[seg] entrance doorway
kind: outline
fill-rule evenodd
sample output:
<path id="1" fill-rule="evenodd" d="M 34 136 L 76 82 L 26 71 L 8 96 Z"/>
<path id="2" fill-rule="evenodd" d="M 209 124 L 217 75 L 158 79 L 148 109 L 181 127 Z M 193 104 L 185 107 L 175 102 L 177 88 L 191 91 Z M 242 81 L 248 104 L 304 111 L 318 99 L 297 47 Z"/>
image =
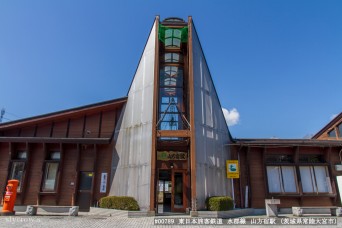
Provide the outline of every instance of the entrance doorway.
<path id="1" fill-rule="evenodd" d="M 79 210 L 82 211 L 89 211 L 91 203 L 92 195 L 93 177 L 94 173 L 92 172 L 82 172 L 81 170 L 80 175 L 78 193 L 78 202 Z"/>
<path id="2" fill-rule="evenodd" d="M 157 213 L 160 214 L 171 212 L 185 212 L 186 206 L 186 190 L 185 185 L 186 187 L 185 181 L 186 177 L 185 174 L 185 170 L 161 169 L 160 168 L 158 173 L 157 200 Z"/>

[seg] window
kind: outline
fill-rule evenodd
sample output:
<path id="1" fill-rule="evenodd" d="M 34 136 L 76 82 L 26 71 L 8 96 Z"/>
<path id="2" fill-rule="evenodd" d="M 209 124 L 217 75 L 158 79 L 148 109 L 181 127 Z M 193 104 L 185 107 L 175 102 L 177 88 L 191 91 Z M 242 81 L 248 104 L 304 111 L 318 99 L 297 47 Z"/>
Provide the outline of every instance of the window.
<path id="1" fill-rule="evenodd" d="M 325 161 L 324 157 L 323 155 L 311 154 L 308 154 L 304 155 L 300 155 L 299 158 L 299 162 L 302 163 L 324 163 Z"/>
<path id="2" fill-rule="evenodd" d="M 300 166 L 299 168 L 300 172 L 302 187 L 304 193 L 332 193 L 332 189 L 331 187 L 329 175 L 326 166 Z"/>
<path id="3" fill-rule="evenodd" d="M 159 95 L 160 99 L 159 104 L 159 117 L 158 126 L 159 130 L 180 130 L 185 128 L 184 121 L 182 115 L 184 115 L 183 108 L 183 68 L 179 66 L 171 66 L 167 65 L 162 67 L 160 71 L 160 91 Z M 170 58 L 174 58 L 172 56 L 176 53 L 172 53 Z"/>
<path id="4" fill-rule="evenodd" d="M 342 137 L 342 124 L 341 122 L 338 126 L 338 131 L 339 133 L 338 135 L 341 139 Z"/>
<path id="5" fill-rule="evenodd" d="M 60 160 L 60 152 L 50 152 L 50 159 L 53 160 Z"/>
<path id="6" fill-rule="evenodd" d="M 267 166 L 267 175 L 269 192 L 272 193 L 296 193 L 298 192 L 297 187 L 297 181 L 295 167 L 293 166 Z"/>
<path id="7" fill-rule="evenodd" d="M 13 161 L 12 164 L 9 179 L 10 180 L 14 179 L 19 181 L 18 187 L 17 188 L 17 192 L 20 192 L 21 190 L 21 184 L 23 179 L 25 168 L 25 162 L 23 161 Z"/>
<path id="8" fill-rule="evenodd" d="M 181 43 L 181 37 L 182 33 L 181 30 L 177 29 L 169 29 L 165 30 L 165 47 L 168 48 L 168 47 L 175 48 L 179 48 Z"/>
<path id="9" fill-rule="evenodd" d="M 43 191 L 55 191 L 56 185 L 57 176 L 59 163 L 53 162 L 47 162 L 45 168 L 43 186 Z"/>
<path id="10" fill-rule="evenodd" d="M 58 174 L 59 168 L 59 160 L 61 159 L 61 155 L 59 151 L 54 151 L 50 152 L 45 163 L 44 177 L 43 178 L 42 191 L 47 192 L 52 192 L 56 191 L 57 181 Z"/>
<path id="11" fill-rule="evenodd" d="M 164 58 L 164 62 L 167 63 L 183 63 L 183 56 L 181 54 L 177 53 L 165 53 L 164 56 L 161 57 Z"/>
<path id="12" fill-rule="evenodd" d="M 293 161 L 293 156 L 291 155 L 285 155 L 273 154 L 269 154 L 271 155 L 267 155 L 266 160 L 266 162 L 271 163 L 292 163 Z"/>
<path id="13" fill-rule="evenodd" d="M 17 151 L 17 152 L 11 161 L 11 165 L 10 172 L 8 178 L 9 180 L 14 179 L 19 181 L 18 187 L 17 188 L 17 192 L 21 192 L 22 188 L 22 183 L 24 179 L 25 170 L 25 166 L 27 157 L 27 152 L 25 151 Z"/>
<path id="14" fill-rule="evenodd" d="M 328 137 L 331 138 L 336 138 L 336 133 L 334 129 L 328 132 Z"/>

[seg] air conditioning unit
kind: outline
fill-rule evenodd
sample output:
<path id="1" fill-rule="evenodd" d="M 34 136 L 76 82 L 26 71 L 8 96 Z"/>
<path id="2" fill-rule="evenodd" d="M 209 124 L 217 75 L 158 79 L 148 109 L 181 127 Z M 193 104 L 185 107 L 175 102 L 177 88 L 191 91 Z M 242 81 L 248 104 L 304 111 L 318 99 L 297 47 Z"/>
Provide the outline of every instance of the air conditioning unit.
<path id="1" fill-rule="evenodd" d="M 335 170 L 338 171 L 342 171 L 342 164 L 336 164 L 335 166 Z"/>

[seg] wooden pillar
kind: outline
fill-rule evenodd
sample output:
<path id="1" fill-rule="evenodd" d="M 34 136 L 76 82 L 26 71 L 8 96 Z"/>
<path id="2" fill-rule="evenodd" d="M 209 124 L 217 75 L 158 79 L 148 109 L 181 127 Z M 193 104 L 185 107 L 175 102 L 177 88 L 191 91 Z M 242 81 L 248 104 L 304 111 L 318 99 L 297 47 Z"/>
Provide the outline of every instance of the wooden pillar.
<path id="1" fill-rule="evenodd" d="M 159 20 L 159 16 L 156 16 L 155 23 L 156 28 L 155 29 L 155 58 L 154 67 L 154 81 L 153 102 L 153 106 L 152 129 L 152 140 L 151 163 L 150 196 L 150 211 L 155 211 L 156 209 L 156 177 L 156 152 L 157 148 L 156 144 L 157 140 L 157 128 L 156 124 L 157 122 L 158 102 L 158 98 L 159 90 L 158 92 L 159 80 L 159 41 L 158 34 Z"/>

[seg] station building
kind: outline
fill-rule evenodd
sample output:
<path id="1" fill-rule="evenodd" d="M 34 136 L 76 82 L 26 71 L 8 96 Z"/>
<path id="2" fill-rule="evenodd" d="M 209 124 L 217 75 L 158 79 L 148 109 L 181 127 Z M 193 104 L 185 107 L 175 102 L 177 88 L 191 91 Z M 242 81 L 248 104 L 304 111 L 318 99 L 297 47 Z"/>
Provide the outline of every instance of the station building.
<path id="1" fill-rule="evenodd" d="M 232 182 L 226 178 L 225 163 L 230 157 L 229 145 L 231 138 L 199 39 L 191 17 L 187 21 L 177 18 L 168 18 L 160 22 L 159 17 L 156 17 L 136 71 L 126 97 L 104 102 L 6 123 L 0 124 L 0 188 L 4 193 L 7 179 L 18 179 L 20 183 L 16 205 L 40 204 L 47 205 L 79 205 L 81 210 L 87 210 L 90 206 L 95 205 L 101 197 L 109 195 L 124 196 L 132 196 L 137 200 L 142 211 L 153 211 L 157 213 L 174 212 L 185 212 L 189 210 L 205 209 L 205 199 L 209 196 L 219 195 L 232 196 Z"/>
<path id="2" fill-rule="evenodd" d="M 342 114 L 339 115 L 311 139 L 233 139 L 226 124 L 218 96 L 191 16 L 187 22 L 178 18 L 168 18 L 162 21 L 156 17 L 126 97 L 0 124 L 0 181 L 1 197 L 3 197 L 7 180 L 17 178 L 20 182 L 16 205 L 78 205 L 81 210 L 89 210 L 89 206 L 96 206 L 100 198 L 108 195 L 123 196 L 132 196 L 137 200 L 142 211 L 160 214 L 171 212 L 182 212 L 204 210 L 206 198 L 212 196 L 231 196 L 239 208 L 265 208 L 265 199 L 276 198 L 281 199 L 280 207 L 287 208 L 294 206 L 320 206 L 341 205 L 342 169 L 341 153 L 342 149 Z M 239 165 L 239 178 L 228 180 L 226 172 L 226 160 L 237 160 Z"/>

